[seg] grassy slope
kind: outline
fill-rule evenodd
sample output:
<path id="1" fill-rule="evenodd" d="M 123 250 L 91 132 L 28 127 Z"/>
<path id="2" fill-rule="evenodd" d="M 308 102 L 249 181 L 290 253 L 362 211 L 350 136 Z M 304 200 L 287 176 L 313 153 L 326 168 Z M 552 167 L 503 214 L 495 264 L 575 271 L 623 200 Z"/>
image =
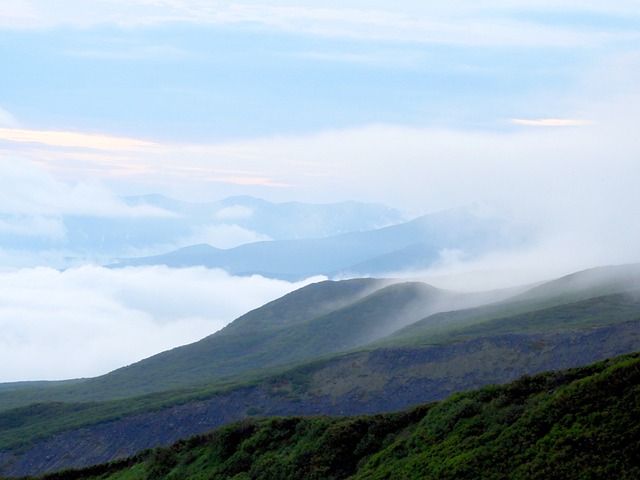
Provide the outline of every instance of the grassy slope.
<path id="1" fill-rule="evenodd" d="M 188 387 L 197 384 L 220 382 L 246 375 L 254 376 L 265 370 L 306 361 L 363 346 L 390 333 L 428 313 L 462 302 L 466 304 L 483 302 L 483 295 L 456 294 L 415 282 L 398 283 L 385 286 L 385 282 L 371 279 L 358 279 L 339 282 L 323 282 L 309 286 L 278 299 L 241 317 L 220 331 L 196 343 L 168 351 L 111 373 L 67 387 L 0 392 L 1 410 L 26 405 L 34 401 L 98 401 L 128 397 L 171 389 Z"/>
<path id="2" fill-rule="evenodd" d="M 0 389 L 0 411 L 36 402 L 55 401 L 98 401 L 131 397 L 148 393 L 223 380 L 263 368 L 300 362 L 365 345 L 420 317 L 419 313 L 430 314 L 447 294 L 451 309 L 465 306 L 472 296 L 454 298 L 451 294 L 418 284 L 394 285 L 381 292 L 372 293 L 384 286 L 384 282 L 371 279 L 355 279 L 341 282 L 322 282 L 305 287 L 244 315 L 220 331 L 196 343 L 171 350 L 97 378 L 82 380 L 69 385 Z M 510 300 L 483 307 L 432 315 L 388 337 L 385 346 L 413 343 L 430 344 L 455 340 L 462 327 L 504 319 L 557 305 L 640 286 L 640 268 L 637 264 L 589 270 L 565 277 L 533 289 Z M 557 328 L 547 321 L 543 328 Z M 482 327 L 475 335 L 489 332 Z M 635 307 L 629 304 L 627 310 Z"/>
<path id="3" fill-rule="evenodd" d="M 417 303 L 423 307 L 433 301 L 447 297 L 446 293 L 420 283 L 401 283 L 383 288 L 344 308 L 299 324 L 294 323 L 305 317 L 301 316 L 295 319 L 278 317 L 278 324 L 266 322 L 262 325 L 265 332 L 277 334 L 268 336 L 257 345 L 250 342 L 248 352 L 243 358 L 240 344 L 234 340 L 251 341 L 256 337 L 249 332 L 255 324 L 265 320 L 263 316 L 252 317 L 258 310 L 240 318 L 237 325 L 229 325 L 231 332 L 223 330 L 219 338 L 238 349 L 235 362 L 250 369 L 257 364 L 266 366 L 275 358 L 280 358 L 292 365 L 330 353 L 356 346 L 376 325 L 380 328 L 386 328 L 387 322 L 397 322 L 402 309 Z M 168 405 L 184 403 L 194 399 L 205 398 L 238 385 L 248 385 L 273 377 L 275 371 L 284 369 L 284 375 L 276 372 L 275 376 L 298 377 L 303 374 L 294 369 L 287 373 L 287 367 L 280 364 L 280 368 L 262 369 L 262 373 L 239 370 L 237 375 L 226 381 L 214 381 L 186 388 L 151 393 L 135 398 L 96 402 L 47 402 L 41 397 L 37 404 L 7 408 L 0 415 L 0 430 L 3 434 L 0 440 L 0 449 L 19 444 L 29 443 L 29 439 L 41 438 L 64 429 L 118 418 L 138 412 L 162 408 Z M 159 365 L 171 369 L 176 375 L 186 376 L 185 369 L 194 368 L 184 361 L 175 363 L 175 358 L 173 363 Z M 207 348 L 202 351 L 186 350 L 195 354 L 191 361 L 197 362 L 215 349 Z M 133 379 L 149 374 L 147 370 L 141 370 Z M 282 304 L 275 302 L 275 308 L 292 306 L 287 302 Z M 224 350 L 230 356 L 234 353 L 232 347 Z M 321 287 L 335 288 L 332 281 Z M 218 338 L 215 334 L 199 344 Z M 164 367 L 159 375 L 168 375 Z M 310 303 L 303 307 L 310 311 Z M 294 307 L 291 312 L 300 312 Z"/>
<path id="4" fill-rule="evenodd" d="M 396 332 L 370 347 L 386 345 L 419 345 L 448 344 L 480 337 L 514 333 L 536 332 L 569 329 L 589 328 L 616 324 L 640 319 L 640 289 L 629 292 L 607 295 L 545 308 L 535 309 L 522 312 L 522 309 L 514 310 L 510 304 L 503 309 L 495 307 L 481 307 L 477 309 L 436 314 Z"/>
<path id="5" fill-rule="evenodd" d="M 511 335 L 481 338 L 444 347 L 433 346 L 370 350 L 329 357 L 248 381 L 239 377 L 237 383 L 151 394 L 126 400 L 83 404 L 53 403 L 37 404 L 0 413 L 0 453 L 12 451 L 19 455 L 28 451 L 32 445 L 63 432 L 74 432 L 80 436 L 71 442 L 78 442 L 95 427 L 114 420 L 126 430 L 140 422 L 147 423 L 149 415 L 177 417 L 185 424 L 187 435 L 203 430 L 191 413 L 210 408 L 214 418 L 223 414 L 227 421 L 210 424 L 209 429 L 250 414 L 270 415 L 294 412 L 377 412 L 406 407 L 411 404 L 443 398 L 450 393 L 492 383 L 506 383 L 522 373 L 534 373 L 550 369 L 580 365 L 606 357 L 640 349 L 640 322 L 631 322 L 611 328 L 581 331 L 571 330 L 557 334 Z M 159 443 L 144 444 L 131 439 L 130 453 Z M 178 438 L 170 434 L 165 443 Z M 105 438 L 99 441 L 109 443 L 114 439 Z M 240 404 L 229 404 L 229 399 Z M 162 435 L 168 435 L 160 426 Z"/>
<path id="6" fill-rule="evenodd" d="M 187 389 L 168 391 L 122 401 L 94 403 L 83 405 L 56 403 L 52 406 L 44 405 L 18 410 L 10 410 L 0 417 L 1 449 L 24 442 L 31 438 L 41 438 L 54 432 L 116 418 L 147 410 L 159 409 L 167 405 L 183 403 L 196 398 L 206 398 L 226 387 L 259 380 L 270 372 L 266 371 L 262 376 L 256 374 L 235 376 L 230 382 L 216 382 Z M 557 329 L 581 328 L 625 322 L 639 318 L 640 304 L 637 297 L 626 294 L 615 294 L 512 316 L 502 316 L 503 310 L 497 310 L 497 318 L 485 314 L 486 306 L 463 312 L 466 316 L 475 311 L 485 322 L 466 327 L 446 331 L 436 338 L 431 331 L 429 338 L 414 333 L 393 339 L 393 348 L 405 345 L 447 343 L 505 333 L 519 333 L 533 330 L 546 331 Z M 221 336 L 242 338 L 256 325 L 268 332 L 272 324 L 277 331 L 289 328 L 315 311 L 322 302 L 306 302 L 306 297 L 299 291 L 286 296 L 293 302 L 277 300 L 267 305 L 267 312 L 272 312 L 277 324 L 260 313 L 266 310 L 259 309 L 244 316 L 220 332 Z M 310 290 L 317 294 L 317 298 L 326 300 L 324 308 L 331 311 L 333 299 L 341 298 L 342 287 L 349 286 L 355 298 L 361 297 L 375 287 L 371 281 L 352 281 L 348 282 L 325 282 Z M 376 305 L 356 301 L 337 311 L 333 317 L 337 325 L 342 321 L 359 315 L 351 308 Z M 330 358 L 323 360 L 327 377 L 336 381 L 331 369 L 342 368 L 339 357 L 334 364 Z M 324 332 L 321 328 L 311 322 L 312 330 L 299 330 L 312 339 L 314 331 Z M 331 328 L 318 337 L 323 338 L 330 344 L 333 340 Z M 410 288 L 400 288 L 400 293 L 416 292 L 416 284 L 405 284 Z M 377 293 L 382 299 L 399 286 L 391 288 Z M 566 297 L 566 292 L 556 287 L 552 291 Z M 35 397 L 40 402 L 45 402 L 48 398 L 41 394 Z M 284 342 L 279 347 L 280 351 L 287 351 L 288 343 Z M 17 392 L 3 392 L 6 399 Z M 449 314 L 438 314 L 433 317 L 459 314 L 455 312 Z M 26 403 L 33 403 L 32 399 L 26 395 Z M 71 392 L 80 386 L 68 387 Z M 345 311 L 352 314 L 342 318 Z M 180 373 L 180 363 L 175 372 Z M 383 347 L 391 348 L 389 342 Z M 371 372 L 362 371 L 365 376 Z M 4 408 L 9 409 L 10 405 L 5 404 Z"/>
<path id="7" fill-rule="evenodd" d="M 449 479 L 502 478 L 627 479 L 640 478 L 640 354 L 631 354 L 580 368 L 525 377 L 504 386 L 493 386 L 453 395 L 446 400 L 395 413 L 342 418 L 322 417 L 295 417 L 245 420 L 172 445 L 144 452 L 130 459 L 80 470 L 47 475 L 45 479 L 101 479 L 122 480 L 147 478 L 168 479 L 198 478 L 273 479 L 357 479 L 430 478 Z"/>
<path id="8" fill-rule="evenodd" d="M 99 377 L 85 380 L 69 386 L 32 386 L 28 388 L 0 391 L 0 411 L 42 401 L 96 401 L 130 397 L 151 392 L 183 387 L 195 382 L 215 380 L 263 366 L 258 359 L 251 359 L 252 353 L 263 351 L 265 343 L 272 342 L 280 334 L 300 323 L 356 302 L 384 285 L 381 281 L 370 279 L 356 279 L 339 282 L 326 281 L 310 285 L 271 302 L 242 316 L 220 331 L 195 343 L 165 352 Z M 273 350 L 268 353 L 272 359 L 287 353 L 280 350 Z"/>
<path id="9" fill-rule="evenodd" d="M 539 286 L 501 302 L 475 308 L 433 314 L 396 332 L 376 345 L 422 344 L 445 343 L 489 334 L 549 329 L 597 326 L 634 319 L 640 316 L 640 265 L 635 264 L 591 269 L 566 276 Z"/>

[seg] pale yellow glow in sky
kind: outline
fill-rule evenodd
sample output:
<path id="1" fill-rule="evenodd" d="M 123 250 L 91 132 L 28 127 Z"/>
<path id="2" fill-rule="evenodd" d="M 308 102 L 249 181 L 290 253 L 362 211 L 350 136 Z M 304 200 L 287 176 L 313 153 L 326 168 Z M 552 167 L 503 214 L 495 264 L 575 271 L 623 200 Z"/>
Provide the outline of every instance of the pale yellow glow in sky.
<path id="1" fill-rule="evenodd" d="M 156 143 L 142 140 L 104 135 L 59 131 L 48 131 L 8 128 L 0 128 L 0 140 L 17 142 L 38 143 L 51 146 L 62 147 L 88 148 L 93 149 L 117 151 L 138 150 L 150 149 L 159 146 Z"/>

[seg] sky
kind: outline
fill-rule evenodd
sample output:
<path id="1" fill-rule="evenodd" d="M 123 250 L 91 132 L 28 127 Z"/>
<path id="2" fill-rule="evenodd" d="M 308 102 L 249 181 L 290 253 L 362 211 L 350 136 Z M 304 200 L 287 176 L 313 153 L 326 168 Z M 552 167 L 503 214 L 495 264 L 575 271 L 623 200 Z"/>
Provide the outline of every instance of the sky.
<path id="1" fill-rule="evenodd" d="M 379 202 L 417 214 L 478 202 L 487 203 L 534 227 L 541 234 L 538 250 L 517 258 L 487 259 L 482 267 L 565 263 L 566 269 L 639 260 L 640 228 L 639 214 L 640 138 L 636 132 L 640 107 L 640 6 L 637 1 L 543 0 L 425 2 L 248 0 L 244 2 L 189 0 L 4 0 L 0 5 L 0 197 L 0 229 L 64 237 L 59 220 L 62 215 L 153 216 L 163 212 L 125 205 L 120 196 L 159 193 L 187 201 L 210 201 L 243 193 L 275 201 L 293 200 L 322 203 L 349 200 Z M 205 309 L 178 314 L 168 324 L 145 306 L 133 307 L 115 293 L 132 281 L 97 267 L 61 272 L 45 268 L 21 268 L 0 245 L 0 281 L 11 288 L 0 305 L 0 348 L 10 367 L 0 367 L 0 381 L 92 375 L 132 360 L 120 327 L 126 318 L 146 354 L 168 348 L 167 337 L 183 343 L 211 331 L 252 307 L 298 286 L 255 281 L 267 290 L 234 309 L 221 307 L 207 325 Z M 78 362 L 62 355 L 48 332 L 56 330 L 65 345 L 86 343 L 74 359 L 90 354 L 109 360 Z M 83 274 L 99 279 L 94 297 L 75 283 Z M 95 328 L 75 329 L 77 317 L 91 318 Z M 191 283 L 173 271 L 161 275 L 184 286 Z M 92 344 L 103 326 L 106 338 L 101 349 Z M 130 278 L 157 277 L 131 269 Z M 204 272 L 188 271 L 194 283 Z M 78 305 L 70 310 L 64 299 L 75 299 Z M 46 292 L 61 300 L 51 304 Z"/>

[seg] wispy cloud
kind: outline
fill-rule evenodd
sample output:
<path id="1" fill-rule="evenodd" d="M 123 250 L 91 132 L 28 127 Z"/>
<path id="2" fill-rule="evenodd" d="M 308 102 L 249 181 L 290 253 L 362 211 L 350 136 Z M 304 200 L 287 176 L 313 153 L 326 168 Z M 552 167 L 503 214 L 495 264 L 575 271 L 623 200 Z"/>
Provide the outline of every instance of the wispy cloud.
<path id="1" fill-rule="evenodd" d="M 545 119 L 512 119 L 510 123 L 518 125 L 534 126 L 551 127 L 566 127 L 589 126 L 593 125 L 595 122 L 584 119 L 566 119 L 549 118 Z"/>
<path id="2" fill-rule="evenodd" d="M 197 54 L 173 46 L 149 45 L 127 45 L 117 44 L 102 47 L 104 48 L 81 48 L 64 51 L 66 55 L 74 57 L 84 57 L 96 59 L 133 61 L 143 59 L 147 59 L 160 58 L 164 60 L 170 59 L 177 60 L 198 58 Z"/>
<path id="3" fill-rule="evenodd" d="M 560 2 L 543 4 L 527 1 L 511 2 L 505 6 L 504 2 L 458 2 L 454 5 L 434 6 L 410 0 L 395 2 L 392 9 L 376 8 L 362 2 L 307 2 L 303 7 L 297 2 L 283 0 L 266 3 L 253 1 L 237 2 L 225 1 L 212 3 L 199 0 L 154 1 L 144 0 L 97 0 L 91 3 L 62 0 L 53 4 L 44 0 L 30 0 L 26 2 L 10 2 L 0 13 L 0 24 L 8 28 L 28 28 L 67 24 L 85 27 L 108 23 L 125 26 L 156 25 L 187 22 L 208 25 L 259 25 L 274 29 L 326 36 L 479 45 L 588 45 L 617 38 L 618 34 L 612 31 L 609 38 L 590 35 L 568 25 L 549 27 L 530 21 L 521 21 L 512 13 L 534 9 L 571 9 L 575 11 L 601 11 L 602 7 L 595 2 Z M 631 2 L 618 1 L 613 3 L 610 11 L 638 14 L 639 8 Z"/>
<path id="4" fill-rule="evenodd" d="M 4 0 L 0 5 L 0 20 L 4 24 L 10 26 L 11 22 L 15 22 L 14 25 L 18 24 L 23 25 L 29 22 L 32 22 L 37 19 L 38 12 L 36 2 L 32 2 L 19 0 Z"/>
<path id="5" fill-rule="evenodd" d="M 379 48 L 374 51 L 367 52 L 305 51 L 296 52 L 285 54 L 291 57 L 326 62 L 335 62 L 349 64 L 359 64 L 375 66 L 392 66 L 411 67 L 419 65 L 425 62 L 428 57 L 424 52 L 417 51 L 395 50 L 380 50 Z"/>
<path id="6" fill-rule="evenodd" d="M 195 228 L 192 234 L 188 237 L 182 239 L 178 242 L 183 245 L 193 245 L 205 243 L 217 248 L 228 249 L 244 244 L 262 241 L 267 241 L 272 240 L 269 236 L 252 231 L 234 224 L 218 224 L 216 225 L 204 225 Z"/>
<path id="7" fill-rule="evenodd" d="M 61 147 L 85 148 L 112 151 L 112 150 L 119 151 L 125 150 L 132 151 L 152 148 L 158 145 L 153 142 L 136 139 L 112 136 L 107 135 L 65 131 L 53 131 L 35 130 L 11 128 L 0 128 L 0 140 L 16 142 L 38 143 L 51 146 Z"/>
<path id="8" fill-rule="evenodd" d="M 298 185 L 266 174 L 273 166 L 263 164 L 264 152 L 249 145 L 239 144 L 199 145 L 186 145 L 156 142 L 132 138 L 67 131 L 48 131 L 8 128 L 0 128 L 0 162 L 2 153 L 9 158 L 18 156 L 63 178 L 99 178 L 105 180 L 123 178 L 142 180 L 156 176 L 190 179 L 198 178 L 200 182 L 223 183 L 233 185 L 284 188 Z"/>
<path id="9" fill-rule="evenodd" d="M 44 169 L 22 159 L 0 157 L 0 213 L 12 216 L 20 216 L 22 223 L 34 221 L 28 217 L 42 217 L 46 218 L 71 215 L 121 216 L 128 217 L 151 216 L 165 216 L 170 214 L 162 209 L 146 206 L 127 206 L 117 196 L 91 177 L 77 178 L 71 183 L 62 182 Z"/>
<path id="10" fill-rule="evenodd" d="M 550 175 L 541 165 L 556 170 L 575 163 L 573 159 L 590 157 L 593 168 L 602 169 L 606 178 L 615 172 L 602 163 L 611 157 L 605 150 L 623 151 L 615 160 L 628 169 L 627 158 L 640 147 L 624 125 L 632 123 L 634 102 L 627 99 L 610 104 L 606 112 L 584 108 L 580 116 L 530 119 L 523 118 L 507 120 L 514 126 L 527 127 L 500 132 L 376 125 L 298 135 L 256 138 L 208 144 L 178 144 L 141 141 L 112 137 L 96 142 L 92 136 L 70 135 L 69 148 L 43 143 L 32 149 L 23 148 L 13 152 L 62 178 L 75 181 L 97 178 L 104 182 L 143 185 L 151 191 L 159 190 L 188 198 L 196 191 L 218 192 L 214 198 L 239 192 L 267 195 L 283 200 L 275 191 L 282 190 L 290 197 L 315 201 L 355 198 L 389 203 L 396 206 L 414 209 L 417 204 L 432 209 L 482 199 L 513 203 L 509 198 L 529 189 L 534 177 L 541 184 L 555 181 L 558 175 Z M 91 145 L 95 148 L 86 153 L 72 150 L 76 145 Z M 482 181 L 464 173 L 482 171 Z M 135 151 L 114 149 L 114 138 L 119 149 L 134 145 Z M 230 189 L 217 188 L 226 184 Z"/>
<path id="11" fill-rule="evenodd" d="M 246 186 L 254 186 L 277 187 L 277 188 L 284 187 L 290 187 L 295 186 L 294 184 L 282 183 L 276 182 L 271 179 L 267 178 L 251 177 L 221 177 L 213 176 L 208 178 L 209 181 L 239 185 Z"/>
<path id="12" fill-rule="evenodd" d="M 1 107 L 0 108 L 0 128 L 18 128 L 19 124 L 16 118 L 9 112 Z"/>

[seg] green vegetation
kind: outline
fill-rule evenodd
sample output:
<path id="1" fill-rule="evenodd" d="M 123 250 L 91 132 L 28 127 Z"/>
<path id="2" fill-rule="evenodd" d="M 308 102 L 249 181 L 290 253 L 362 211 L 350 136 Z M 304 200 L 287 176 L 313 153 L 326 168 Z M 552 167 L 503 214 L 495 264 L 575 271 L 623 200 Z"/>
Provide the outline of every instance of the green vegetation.
<path id="1" fill-rule="evenodd" d="M 481 307 L 434 314 L 388 336 L 388 332 L 406 320 L 406 311 L 419 318 L 434 302 L 464 299 L 417 282 L 398 283 L 386 286 L 382 281 L 364 279 L 313 284 L 244 315 L 223 330 L 189 346 L 181 347 L 98 378 L 59 383 L 11 384 L 0 390 L 0 468 L 5 469 L 20 459 L 29 458 L 55 434 L 70 434 L 66 450 L 82 443 L 86 432 L 94 432 L 105 425 L 126 430 L 142 416 L 161 418 L 172 409 L 188 420 L 181 420 L 180 436 L 159 425 L 148 431 L 139 425 L 135 435 L 126 438 L 104 435 L 99 452 L 74 452 L 67 457 L 84 462 L 85 456 L 107 460 L 154 445 L 167 444 L 176 439 L 245 417 L 266 417 L 295 413 L 358 413 L 381 412 L 442 398 L 453 392 L 509 381 L 521 374 L 585 364 L 598 359 L 640 349 L 640 294 L 635 277 L 640 277 L 639 266 L 625 266 L 573 275 L 532 289 L 513 298 Z M 203 407 L 211 410 L 203 425 L 190 414 Z M 153 438 L 156 434 L 167 435 L 160 441 L 140 445 L 143 435 Z M 51 468 L 43 457 L 32 461 L 42 470 Z M 358 459 L 358 470 L 365 465 Z"/>
<path id="2" fill-rule="evenodd" d="M 292 355 L 292 341 L 301 336 L 305 336 L 304 330 L 310 330 L 303 324 L 355 303 L 383 286 L 382 281 L 371 279 L 356 279 L 340 282 L 326 281 L 310 285 L 267 304 L 242 316 L 220 331 L 195 343 L 168 351 L 103 376 L 74 383 L 70 385 L 33 387 L 0 391 L 0 411 L 27 405 L 34 402 L 87 402 L 126 398 L 166 390 L 188 387 L 195 383 L 223 382 L 231 378 L 235 381 L 238 374 L 290 361 L 292 356 L 298 361 L 312 358 L 317 355 L 311 350 L 298 349 L 297 354 Z M 331 351 L 329 340 L 323 352 Z M 295 327 L 300 325 L 301 332 L 297 335 Z"/>
<path id="3" fill-rule="evenodd" d="M 395 346 L 406 345 L 447 344 L 488 336 L 512 333 L 541 332 L 568 329 L 591 328 L 640 319 L 640 289 L 630 292 L 611 294 L 544 308 L 536 308 L 523 302 L 498 304 L 485 307 L 436 314 L 400 330 L 371 346 L 391 345 Z"/>
<path id="4" fill-rule="evenodd" d="M 97 378 L 58 388 L 28 389 L 0 392 L 0 410 L 18 407 L 37 401 L 87 402 L 124 398 L 172 389 L 242 381 L 269 374 L 275 369 L 360 347 L 395 330 L 406 319 L 405 311 L 413 309 L 418 302 L 424 304 L 449 294 L 421 283 L 409 282 L 386 286 L 379 280 L 357 279 L 339 282 L 323 282 L 306 287 L 244 315 L 220 331 L 196 343 L 171 350 Z"/>
<path id="5" fill-rule="evenodd" d="M 193 388 L 241 381 L 269 374 L 272 370 L 359 348 L 367 349 L 413 345 L 446 344 L 489 335 L 556 329 L 583 328 L 613 324 L 640 318 L 640 265 L 625 265 L 584 271 L 544 284 L 507 300 L 480 307 L 455 310 L 457 302 L 463 306 L 473 295 L 457 295 L 416 282 L 399 283 L 386 286 L 386 282 L 373 279 L 355 279 L 337 282 L 327 281 L 310 285 L 269 303 L 242 316 L 220 331 L 192 344 L 171 350 L 96 378 L 49 384 L 14 384 L 0 389 L 0 411 L 40 402 L 95 402 L 128 398 L 173 389 Z M 451 305 L 452 311 L 433 314 L 418 322 L 421 310 L 426 315 L 438 304 Z"/>
<path id="6" fill-rule="evenodd" d="M 520 333 L 528 331 L 544 331 L 568 328 L 582 328 L 608 325 L 640 318 L 640 264 L 630 264 L 610 267 L 595 268 L 572 274 L 540 285 L 503 301 L 470 309 L 463 309 L 432 315 L 392 334 L 378 342 L 373 346 L 388 345 L 432 344 L 447 343 L 501 333 Z"/>
<path id="7" fill-rule="evenodd" d="M 466 479 L 488 478 L 503 479 L 598 479 L 605 478 L 628 479 L 640 478 L 640 354 L 630 354 L 579 368 L 524 377 L 505 386 L 492 386 L 454 395 L 446 400 L 395 413 L 350 417 L 294 417 L 244 420 L 166 447 L 145 451 L 129 459 L 79 470 L 69 470 L 43 476 L 46 480 L 63 479 L 270 479 Z"/>

